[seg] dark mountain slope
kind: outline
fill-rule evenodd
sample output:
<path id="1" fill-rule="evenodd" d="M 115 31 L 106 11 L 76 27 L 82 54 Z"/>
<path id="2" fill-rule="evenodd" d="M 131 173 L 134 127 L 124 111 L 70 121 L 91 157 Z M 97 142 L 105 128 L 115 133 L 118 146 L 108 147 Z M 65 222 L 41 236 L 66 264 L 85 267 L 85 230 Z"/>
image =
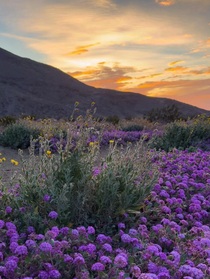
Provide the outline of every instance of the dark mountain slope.
<path id="1" fill-rule="evenodd" d="M 99 89 L 88 86 L 56 68 L 25 58 L 20 57 L 0 48 L 0 116 L 11 115 L 17 116 L 22 115 L 35 115 L 38 117 L 51 117 L 55 118 L 68 117 L 71 113 L 75 102 L 78 101 L 80 103 L 79 108 L 81 114 L 84 114 L 90 106 L 91 102 L 95 101 L 97 109 L 97 115 L 103 116 L 114 115 L 121 117 L 132 117 L 141 115 L 147 112 L 153 108 L 161 107 L 175 103 L 185 115 L 194 114 L 199 114 L 207 111 L 179 102 L 164 98 L 151 98 L 140 94 L 123 92 L 105 89 Z"/>

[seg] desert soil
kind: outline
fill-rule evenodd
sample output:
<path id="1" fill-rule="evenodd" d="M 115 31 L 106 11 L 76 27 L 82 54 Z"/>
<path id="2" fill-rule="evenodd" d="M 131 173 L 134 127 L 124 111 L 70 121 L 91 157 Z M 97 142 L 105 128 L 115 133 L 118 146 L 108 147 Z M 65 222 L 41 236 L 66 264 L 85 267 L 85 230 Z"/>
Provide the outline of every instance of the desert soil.
<path id="1" fill-rule="evenodd" d="M 13 149 L 5 147 L 4 147 L 0 145 L 0 154 L 1 152 L 0 158 L 5 157 L 6 159 L 7 160 L 1 163 L 0 164 L 0 176 L 2 179 L 2 181 L 8 181 L 15 173 L 16 172 L 20 172 L 21 170 L 21 158 L 19 154 L 18 155 L 18 150 Z M 15 160 L 19 163 L 18 166 L 16 166 L 11 163 L 11 159 Z M 28 155 L 28 150 L 24 150 L 24 158 L 26 158 L 30 155 Z"/>

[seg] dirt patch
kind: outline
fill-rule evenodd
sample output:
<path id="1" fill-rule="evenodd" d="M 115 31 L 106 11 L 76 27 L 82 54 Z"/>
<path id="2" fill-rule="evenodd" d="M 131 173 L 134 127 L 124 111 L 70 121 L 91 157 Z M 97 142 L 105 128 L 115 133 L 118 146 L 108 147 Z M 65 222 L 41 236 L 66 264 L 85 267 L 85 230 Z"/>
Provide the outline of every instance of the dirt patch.
<path id="1" fill-rule="evenodd" d="M 11 180 L 9 179 L 15 175 L 15 173 L 22 171 L 21 170 L 21 157 L 18 152 L 18 150 L 13 149 L 5 147 L 4 147 L 0 145 L 0 154 L 1 152 L 0 158 L 6 158 L 6 161 L 4 161 L 1 163 L 0 164 L 0 176 L 3 182 L 6 181 Z M 23 151 L 24 155 L 24 158 L 27 158 L 29 155 L 28 149 Z M 18 165 L 16 166 L 10 162 L 12 161 L 10 160 L 14 160 L 18 162 Z"/>

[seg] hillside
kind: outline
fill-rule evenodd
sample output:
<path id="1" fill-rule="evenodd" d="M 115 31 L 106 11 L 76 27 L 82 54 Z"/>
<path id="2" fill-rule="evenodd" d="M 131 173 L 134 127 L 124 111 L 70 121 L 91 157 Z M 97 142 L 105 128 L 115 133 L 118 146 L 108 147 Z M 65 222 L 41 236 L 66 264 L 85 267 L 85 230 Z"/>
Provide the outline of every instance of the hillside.
<path id="1" fill-rule="evenodd" d="M 79 108 L 79 113 L 84 114 L 94 100 L 96 104 L 98 116 L 116 115 L 120 117 L 132 117 L 142 115 L 154 108 L 160 108 L 169 105 L 176 104 L 185 115 L 191 115 L 204 113 L 208 111 L 170 99 L 149 97 L 140 94 L 123 92 L 113 90 L 96 88 L 86 85 L 58 69 L 51 66 L 36 62 L 29 59 L 20 57 L 0 48 L 0 117 L 7 115 L 19 116 L 20 115 L 35 115 L 38 117 L 49 117 L 58 118 L 67 117 L 71 115 L 74 104 L 77 100 L 80 103 Z"/>

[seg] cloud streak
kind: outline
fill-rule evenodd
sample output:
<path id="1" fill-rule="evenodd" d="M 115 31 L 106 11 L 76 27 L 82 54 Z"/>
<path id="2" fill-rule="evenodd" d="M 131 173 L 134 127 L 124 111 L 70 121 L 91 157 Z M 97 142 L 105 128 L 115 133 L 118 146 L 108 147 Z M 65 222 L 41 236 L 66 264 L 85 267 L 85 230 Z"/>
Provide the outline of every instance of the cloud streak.
<path id="1" fill-rule="evenodd" d="M 99 45 L 101 43 L 94 43 L 96 44 L 92 44 L 81 46 L 75 47 L 77 48 L 73 51 L 66 54 L 64 55 L 67 56 L 76 55 L 80 55 L 85 53 L 89 51 L 89 48 Z"/>
<path id="2" fill-rule="evenodd" d="M 175 4 L 175 0 L 156 0 L 156 3 L 161 5 L 164 6 L 170 6 Z"/>
<path id="3" fill-rule="evenodd" d="M 144 94 L 151 97 L 164 97 L 174 99 L 200 107 L 202 107 L 208 110 L 210 106 L 210 79 L 201 79 L 197 80 L 180 80 L 168 81 L 146 82 L 138 85 L 138 89 L 135 91 Z"/>
<path id="4" fill-rule="evenodd" d="M 183 60 L 175 60 L 177 61 L 173 61 L 169 63 L 169 66 L 173 66 L 178 64 L 186 62 Z"/>

